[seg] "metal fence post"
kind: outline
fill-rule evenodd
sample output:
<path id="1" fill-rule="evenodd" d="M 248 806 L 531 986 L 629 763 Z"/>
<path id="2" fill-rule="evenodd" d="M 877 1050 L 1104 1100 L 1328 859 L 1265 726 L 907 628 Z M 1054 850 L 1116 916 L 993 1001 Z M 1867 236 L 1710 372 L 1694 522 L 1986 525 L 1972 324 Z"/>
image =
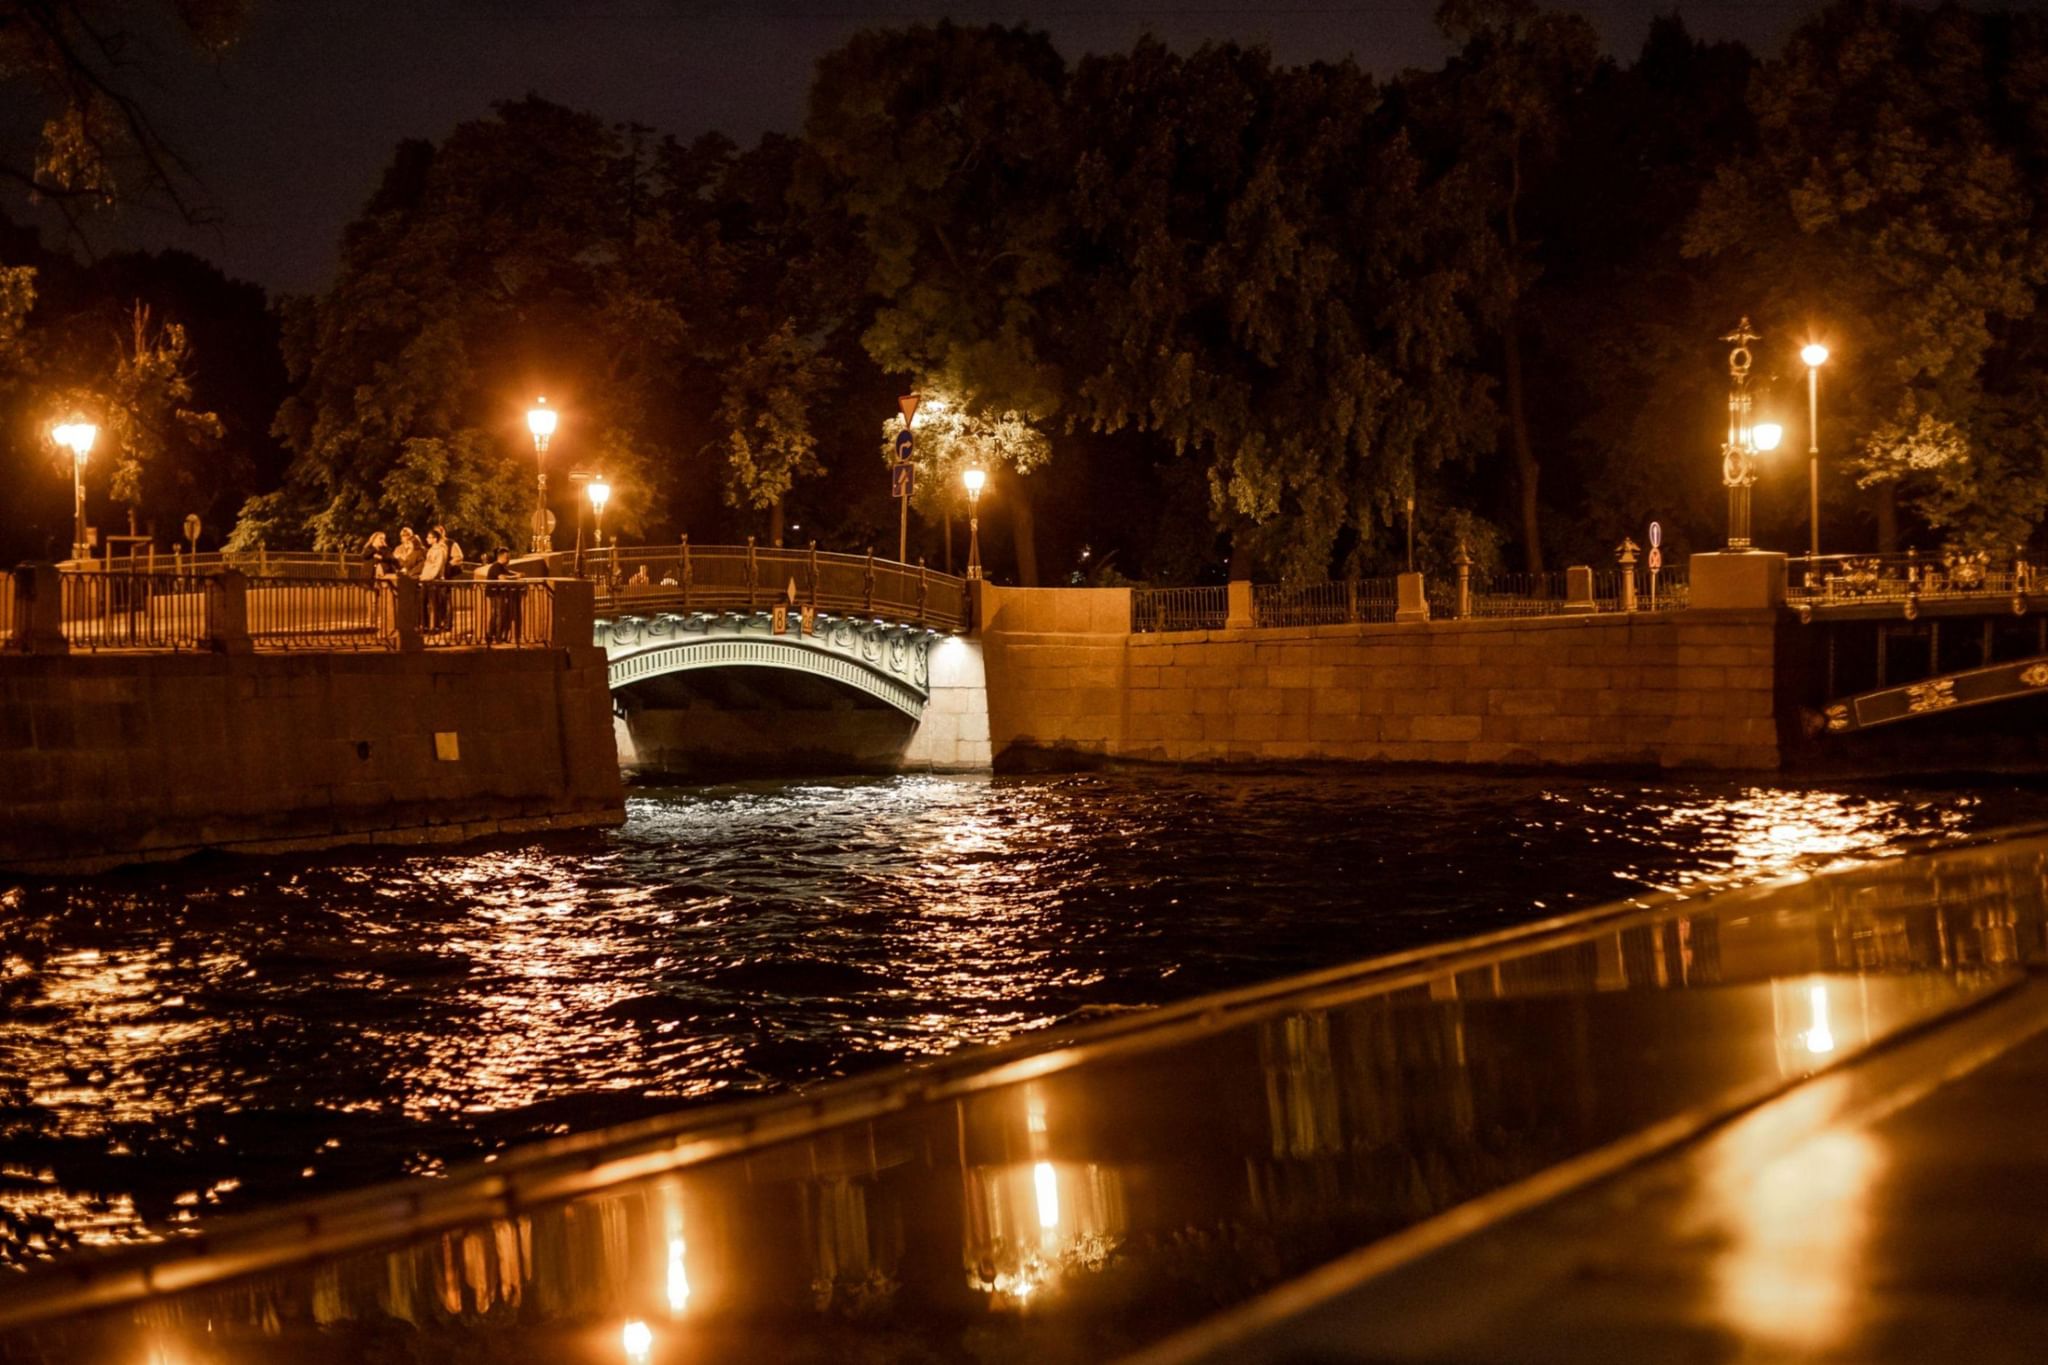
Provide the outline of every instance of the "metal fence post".
<path id="1" fill-rule="evenodd" d="M 680 548 L 681 552 L 680 572 L 683 606 L 686 611 L 690 609 L 693 578 L 693 566 L 688 535 L 681 536 Z"/>
<path id="2" fill-rule="evenodd" d="M 876 577 L 874 552 L 872 546 L 867 549 L 864 582 L 864 598 L 866 615 L 873 616 L 875 603 L 875 587 Z"/>
<path id="3" fill-rule="evenodd" d="M 813 539 L 809 542 L 808 565 L 810 578 L 809 587 L 809 597 L 811 608 L 815 614 L 818 604 L 819 573 L 817 540 Z"/>
<path id="4" fill-rule="evenodd" d="M 1457 570 L 1457 591 L 1455 613 L 1456 619 L 1465 619 L 1471 616 L 1471 571 L 1473 563 L 1467 547 L 1461 540 L 1455 562 Z"/>
<path id="5" fill-rule="evenodd" d="M 917 622 L 921 625 L 926 623 L 928 591 L 928 573 L 925 560 L 921 555 L 918 565 Z"/>
<path id="6" fill-rule="evenodd" d="M 402 652 L 417 652 L 425 648 L 422 633 L 422 599 L 419 581 L 407 575 L 401 574 L 391 581 L 393 620 L 396 648 Z"/>
<path id="7" fill-rule="evenodd" d="M 757 605 L 756 599 L 758 579 L 758 569 L 756 545 L 756 538 L 750 534 L 747 539 L 747 604 L 749 611 L 755 610 Z"/>

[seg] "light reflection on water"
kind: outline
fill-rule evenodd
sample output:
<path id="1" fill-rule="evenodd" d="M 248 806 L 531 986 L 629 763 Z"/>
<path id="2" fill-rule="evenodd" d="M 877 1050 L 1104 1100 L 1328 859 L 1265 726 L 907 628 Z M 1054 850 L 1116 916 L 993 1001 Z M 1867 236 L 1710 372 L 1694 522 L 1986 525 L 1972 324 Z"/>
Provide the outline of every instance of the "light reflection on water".
<path id="1" fill-rule="evenodd" d="M 782 783 L 636 793 L 623 831 L 472 851 L 346 854 L 333 861 L 221 862 L 6 890 L 0 911 L 0 1263 L 69 1244 L 157 1234 L 217 1210 L 469 1160 L 509 1144 L 697 1101 L 753 1093 L 1003 1038 L 1081 1014 L 1144 1006 L 1709 877 L 1759 877 L 2048 815 L 2042 794 L 2013 787 L 1917 792 L 1457 777 L 1160 775 Z M 1060 1189 L 1025 1167 L 1025 1196 L 1056 1202 Z"/>

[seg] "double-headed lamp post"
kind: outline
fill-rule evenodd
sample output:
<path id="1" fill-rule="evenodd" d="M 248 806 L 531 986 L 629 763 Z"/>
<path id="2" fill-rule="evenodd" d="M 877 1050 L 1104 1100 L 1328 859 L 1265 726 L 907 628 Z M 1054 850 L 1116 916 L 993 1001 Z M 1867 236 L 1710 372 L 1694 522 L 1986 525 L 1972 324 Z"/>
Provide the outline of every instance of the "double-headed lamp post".
<path id="1" fill-rule="evenodd" d="M 1728 436 L 1723 446 L 1723 481 L 1729 492 L 1728 551 L 1743 552 L 1754 549 L 1751 538 L 1751 492 L 1756 476 L 1756 455 L 1775 450 L 1782 438 L 1782 428 L 1774 423 L 1752 424 L 1753 397 L 1748 384 L 1753 358 L 1748 344 L 1761 338 L 1750 329 L 1749 318 L 1744 317 L 1736 330 L 1722 339 L 1735 344 L 1728 357 L 1731 385 L 1728 402 L 1729 420 Z"/>
<path id="2" fill-rule="evenodd" d="M 963 472 L 962 478 L 968 497 L 970 513 L 970 542 L 966 577 L 970 580 L 979 580 L 982 576 L 978 545 L 978 500 L 986 481 L 985 471 L 977 467 L 971 467 Z"/>
<path id="3" fill-rule="evenodd" d="M 52 431 L 54 441 L 71 452 L 74 489 L 74 541 L 72 551 L 72 560 L 85 560 L 89 555 L 89 550 L 82 481 L 82 469 L 97 436 L 97 425 L 82 419 L 76 419 L 55 426 Z"/>
<path id="4" fill-rule="evenodd" d="M 547 479 L 545 461 L 550 440 L 557 427 L 558 412 L 546 406 L 546 397 L 538 397 L 534 408 L 527 413 L 527 422 L 534 441 L 537 463 L 537 488 L 535 508 L 531 520 L 532 537 L 531 550 L 537 554 L 548 554 L 552 548 L 547 501 Z"/>
<path id="5" fill-rule="evenodd" d="M 1818 529 L 1818 406 L 1817 397 L 1818 371 L 1829 359 L 1829 350 L 1820 343 L 1809 343 L 1801 349 L 1801 358 L 1808 368 L 1809 410 L 1809 518 L 1810 524 L 1809 553 L 1813 561 L 1817 561 L 1820 553 Z M 1818 573 L 1817 567 L 1809 567 L 1809 574 Z"/>

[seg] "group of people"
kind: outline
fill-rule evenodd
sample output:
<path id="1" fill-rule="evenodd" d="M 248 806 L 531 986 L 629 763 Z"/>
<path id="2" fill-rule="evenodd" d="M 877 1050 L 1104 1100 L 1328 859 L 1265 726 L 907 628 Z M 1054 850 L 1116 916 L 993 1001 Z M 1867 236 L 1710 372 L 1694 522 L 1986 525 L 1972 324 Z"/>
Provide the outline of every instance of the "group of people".
<path id="1" fill-rule="evenodd" d="M 398 546 L 393 547 L 384 531 L 373 532 L 366 540 L 362 553 L 375 579 L 410 578 L 421 582 L 422 628 L 429 632 L 447 631 L 452 624 L 451 583 L 468 575 L 493 583 L 523 577 L 512 567 L 510 548 L 498 546 L 487 563 L 470 575 L 461 546 L 438 524 L 421 539 L 410 527 L 400 529 Z M 518 595 L 508 588 L 501 591 L 487 591 L 489 614 L 486 639 L 490 643 L 512 643 L 518 631 L 520 615 Z"/>

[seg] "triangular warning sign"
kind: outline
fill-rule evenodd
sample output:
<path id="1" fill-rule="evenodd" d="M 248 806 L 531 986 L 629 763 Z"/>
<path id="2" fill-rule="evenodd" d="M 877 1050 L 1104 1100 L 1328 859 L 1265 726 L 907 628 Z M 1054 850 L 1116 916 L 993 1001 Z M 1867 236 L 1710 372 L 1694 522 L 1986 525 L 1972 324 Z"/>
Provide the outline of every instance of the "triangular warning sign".
<path id="1" fill-rule="evenodd" d="M 912 422 L 921 401 L 921 394 L 912 393 L 899 397 L 899 406 L 902 412 L 906 427 Z"/>

